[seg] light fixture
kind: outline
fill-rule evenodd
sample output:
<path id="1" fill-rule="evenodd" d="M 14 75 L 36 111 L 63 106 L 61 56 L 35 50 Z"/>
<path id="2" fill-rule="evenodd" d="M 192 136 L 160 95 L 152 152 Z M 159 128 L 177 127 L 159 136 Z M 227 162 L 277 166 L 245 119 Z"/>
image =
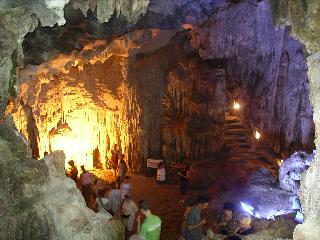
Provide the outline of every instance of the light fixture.
<path id="1" fill-rule="evenodd" d="M 233 107 L 235 110 L 240 110 L 240 104 L 238 102 L 234 102 Z"/>
<path id="2" fill-rule="evenodd" d="M 261 137 L 261 134 L 256 130 L 255 135 L 255 137 L 258 141 Z"/>

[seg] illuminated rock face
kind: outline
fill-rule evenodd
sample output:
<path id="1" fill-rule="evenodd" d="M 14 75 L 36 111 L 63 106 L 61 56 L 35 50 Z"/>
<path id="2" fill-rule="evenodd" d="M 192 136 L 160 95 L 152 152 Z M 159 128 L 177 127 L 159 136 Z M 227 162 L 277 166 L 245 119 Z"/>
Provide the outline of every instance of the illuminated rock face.
<path id="1" fill-rule="evenodd" d="M 131 33 L 110 43 L 99 41 L 85 47 L 83 51 L 57 57 L 38 67 L 28 67 L 21 72 L 18 102 L 20 103 L 15 111 L 14 116 L 17 128 L 31 142 L 34 155 L 43 157 L 44 153 L 60 149 L 65 151 L 67 160 L 72 159 L 79 165 L 84 164 L 87 168 L 93 169 L 92 156 L 94 149 L 98 149 L 102 163 L 111 155 L 111 149 L 114 144 L 118 144 L 125 155 L 130 167 L 135 171 L 142 171 L 145 167 L 146 158 L 163 158 L 167 161 L 180 161 L 184 159 L 201 159 L 210 157 L 222 145 L 218 138 L 222 133 L 223 116 L 226 103 L 224 91 L 225 83 L 224 68 L 214 62 L 204 62 L 191 52 L 178 45 L 188 44 L 184 34 L 178 34 L 174 31 L 147 30 Z M 175 45 L 170 39 L 174 36 L 181 39 Z M 174 57 L 167 59 L 172 50 L 176 52 Z"/>
<path id="2" fill-rule="evenodd" d="M 319 35 L 320 31 L 319 14 L 320 2 L 315 0 L 308 0 L 304 1 L 271 1 L 273 8 L 273 15 L 276 23 L 292 24 L 293 35 L 303 43 L 306 45 L 308 52 L 313 54 L 307 58 L 308 66 L 308 73 L 310 80 L 310 98 L 314 111 L 313 120 L 315 124 L 315 144 L 318 148 L 320 142 L 319 135 L 319 131 L 320 127 L 319 122 L 320 116 L 319 101 L 320 103 L 319 94 L 319 72 L 320 58 L 319 49 L 320 51 Z M 304 239 L 309 240 L 318 239 L 320 235 L 320 224 L 319 220 L 320 212 L 320 194 L 319 187 L 320 177 L 319 173 L 320 159 L 318 150 L 315 155 L 315 159 L 311 166 L 303 176 L 300 191 L 300 197 L 305 220 L 303 224 L 296 227 L 294 234 L 294 239 L 300 240 Z"/>
<path id="3" fill-rule="evenodd" d="M 309 91 L 309 84 L 307 78 L 307 66 L 304 58 L 303 47 L 299 42 L 290 37 L 289 29 L 280 29 L 275 31 L 272 23 L 270 6 L 267 1 L 240 1 L 239 3 L 223 8 L 199 29 L 194 31 L 194 35 L 191 41 L 194 47 L 198 50 L 202 59 L 225 59 L 227 84 L 226 88 L 229 93 L 229 102 L 239 97 L 242 107 L 242 111 L 250 124 L 259 131 L 275 150 L 279 152 L 290 151 L 303 148 L 312 149 L 313 143 L 313 131 L 312 110 L 308 95 Z"/>
<path id="4" fill-rule="evenodd" d="M 64 155 L 61 151 L 47 156 L 44 160 L 36 161 L 31 158 L 31 152 L 26 143 L 13 128 L 11 124 L 3 122 L 0 126 L 0 166 L 1 168 L 0 179 L 2 183 L 0 191 L 0 208 L 2 215 L 0 222 L 0 229 L 1 239 L 33 239 L 37 240 L 48 239 L 98 239 L 119 240 L 124 239 L 124 226 L 118 221 L 111 221 L 105 223 L 111 218 L 102 214 L 96 214 L 91 210 L 87 208 L 81 193 L 76 187 L 74 182 L 70 179 L 65 177 L 64 168 Z"/>

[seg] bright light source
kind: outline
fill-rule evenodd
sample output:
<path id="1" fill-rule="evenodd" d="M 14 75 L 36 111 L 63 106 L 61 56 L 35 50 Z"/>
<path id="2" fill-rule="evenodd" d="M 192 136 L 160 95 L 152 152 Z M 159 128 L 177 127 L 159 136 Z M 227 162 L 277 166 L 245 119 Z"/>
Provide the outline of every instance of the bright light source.
<path id="1" fill-rule="evenodd" d="M 281 166 L 283 162 L 283 160 L 281 159 L 277 159 L 277 162 L 278 166 Z"/>
<path id="2" fill-rule="evenodd" d="M 252 216 L 254 216 L 254 208 L 251 206 L 242 202 L 243 201 L 240 201 L 241 205 L 244 210 L 245 211 Z"/>
<path id="3" fill-rule="evenodd" d="M 240 104 L 236 102 L 234 102 L 233 107 L 235 110 L 239 110 L 240 108 Z"/>
<path id="4" fill-rule="evenodd" d="M 255 133 L 255 137 L 258 141 L 261 137 L 261 134 L 257 131 Z"/>

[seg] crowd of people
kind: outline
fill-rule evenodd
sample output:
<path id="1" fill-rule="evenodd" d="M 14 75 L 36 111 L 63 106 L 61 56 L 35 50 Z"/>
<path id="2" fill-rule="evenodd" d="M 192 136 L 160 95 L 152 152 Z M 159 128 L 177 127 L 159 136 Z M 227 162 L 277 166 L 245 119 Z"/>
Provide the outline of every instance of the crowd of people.
<path id="1" fill-rule="evenodd" d="M 109 218 L 120 219 L 124 225 L 126 230 L 126 239 L 133 240 L 159 240 L 161 229 L 161 219 L 157 216 L 151 213 L 149 203 L 145 200 L 140 200 L 137 205 L 131 197 L 131 185 L 130 178 L 127 174 L 127 167 L 124 159 L 125 155 L 118 151 L 116 144 L 112 153 L 111 163 L 114 174 L 114 182 L 99 190 L 97 179 L 92 184 L 90 174 L 83 165 L 81 168 L 81 173 L 78 180 L 78 171 L 74 161 L 70 160 L 69 163 L 70 168 L 67 175 L 77 183 L 89 208 L 98 213 L 104 214 Z M 250 215 L 242 213 L 236 217 L 234 205 L 229 201 L 224 204 L 223 212 L 216 222 L 210 223 L 204 216 L 204 211 L 208 208 L 209 198 L 203 195 L 198 196 L 196 202 L 193 198 L 188 197 L 189 183 L 188 176 L 189 166 L 186 166 L 183 171 L 179 172 L 180 180 L 181 199 L 180 203 L 186 205 L 181 230 L 180 240 L 216 240 L 220 239 L 233 240 L 241 239 L 241 236 L 253 233 L 253 229 L 251 226 L 251 219 Z M 166 171 L 163 163 L 160 163 L 157 172 L 157 182 L 162 185 L 166 182 Z"/>
<path id="2" fill-rule="evenodd" d="M 126 233 L 126 239 L 135 240 L 160 240 L 161 224 L 161 219 L 151 212 L 149 204 L 146 200 L 140 200 L 137 206 L 131 197 L 131 190 L 132 192 L 130 178 L 127 174 L 127 166 L 124 159 L 125 155 L 118 150 L 117 145 L 115 145 L 112 151 L 111 164 L 114 176 L 114 181 L 102 188 L 99 185 L 99 180 L 91 181 L 91 174 L 86 170 L 84 166 L 80 166 L 81 172 L 79 179 L 78 176 L 78 170 L 73 160 L 68 161 L 69 169 L 66 173 L 66 175 L 75 181 L 79 189 L 80 189 L 88 207 L 97 213 L 104 214 L 109 219 L 117 219 L 121 220 L 125 227 Z"/>

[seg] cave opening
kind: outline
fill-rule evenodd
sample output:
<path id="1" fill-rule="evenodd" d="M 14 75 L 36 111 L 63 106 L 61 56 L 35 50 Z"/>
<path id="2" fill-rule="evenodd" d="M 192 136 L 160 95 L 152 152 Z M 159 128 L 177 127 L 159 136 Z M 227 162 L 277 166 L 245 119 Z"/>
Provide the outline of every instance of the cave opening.
<path id="1" fill-rule="evenodd" d="M 177 186 L 182 171 L 188 166 L 187 176 L 190 187 L 190 197 L 204 193 L 212 198 L 209 221 L 213 221 L 223 202 L 233 201 L 240 212 L 245 211 L 251 215 L 256 231 L 252 237 L 266 237 L 293 238 L 296 210 L 291 207 L 297 201 L 301 178 L 313 161 L 315 152 L 315 131 L 313 111 L 309 97 L 310 90 L 305 46 L 291 36 L 291 27 L 274 28 L 269 1 L 213 1 L 193 3 L 184 1 L 170 5 L 162 4 L 155 0 L 139 2 L 149 7 L 142 10 L 103 12 L 92 2 L 84 7 L 78 1 L 74 0 L 62 8 L 64 24 L 43 27 L 38 23 L 19 43 L 19 48 L 11 56 L 14 67 L 9 85 L 10 91 L 17 91 L 8 99 L 3 116 L 14 121 L 14 126 L 30 146 L 31 158 L 46 162 L 50 169 L 63 159 L 61 170 L 70 170 L 69 160 L 73 160 L 80 176 L 82 164 L 91 174 L 92 184 L 100 181 L 102 189 L 115 180 L 112 169 L 114 146 L 118 145 L 118 151 L 125 156 L 125 162 L 137 192 L 132 194 L 135 201 L 144 196 L 161 198 L 152 203 L 161 208 L 166 198 L 180 198 Z M 157 215 L 173 218 L 174 224 L 163 233 L 161 239 L 176 239 L 181 219 L 166 211 L 156 210 Z M 164 163 L 168 186 L 152 185 L 159 160 Z M 164 204 L 168 208 L 172 205 L 181 211 L 184 206 L 172 202 Z M 58 208 L 51 201 L 48 208 L 53 212 Z M 60 180 L 64 190 L 74 188 Z M 58 234 L 67 236 L 66 231 L 58 228 Z M 50 181 L 48 189 L 56 189 Z M 118 234 L 114 239 L 122 239 L 122 233 Z M 64 157 L 59 155 L 59 150 L 64 151 Z M 113 226 L 117 231 L 122 227 Z M 45 234 L 53 236 L 48 230 Z"/>

